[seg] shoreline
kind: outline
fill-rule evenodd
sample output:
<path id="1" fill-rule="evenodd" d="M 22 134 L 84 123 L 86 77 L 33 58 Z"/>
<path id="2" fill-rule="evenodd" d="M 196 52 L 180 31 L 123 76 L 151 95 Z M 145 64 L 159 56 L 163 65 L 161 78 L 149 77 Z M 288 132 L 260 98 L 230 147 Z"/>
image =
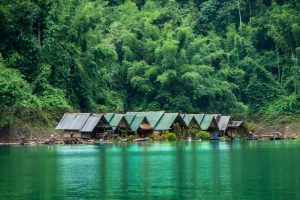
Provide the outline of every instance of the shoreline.
<path id="1" fill-rule="evenodd" d="M 143 142 L 135 141 L 128 141 L 124 142 L 116 141 L 109 141 L 101 143 L 98 142 L 100 141 L 93 141 L 95 142 L 88 141 L 81 143 L 64 143 L 60 141 L 56 143 L 49 144 L 45 144 L 44 142 L 31 143 L 27 143 L 23 144 L 15 142 L 2 142 L 1 141 L 0 146 L 31 146 L 50 145 L 90 145 L 109 144 L 121 144 L 140 143 L 163 143 L 167 142 L 171 143 L 186 142 L 192 143 L 193 142 L 229 142 L 254 141 L 292 141 L 299 140 L 300 142 L 300 137 L 298 138 L 276 139 L 244 139 L 224 140 L 217 140 L 219 139 L 212 140 L 214 139 L 206 140 L 187 140 L 167 141 L 141 141 Z"/>

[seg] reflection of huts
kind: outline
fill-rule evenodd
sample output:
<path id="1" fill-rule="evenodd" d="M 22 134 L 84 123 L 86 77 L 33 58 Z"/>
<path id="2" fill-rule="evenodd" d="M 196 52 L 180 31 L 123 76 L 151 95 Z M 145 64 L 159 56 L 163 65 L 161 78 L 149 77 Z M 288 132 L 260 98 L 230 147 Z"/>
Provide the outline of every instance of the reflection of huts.
<path id="1" fill-rule="evenodd" d="M 226 131 L 228 127 L 230 120 L 231 116 L 220 116 L 218 122 L 218 129 L 219 127 L 220 134 L 225 134 Z"/>
<path id="2" fill-rule="evenodd" d="M 179 132 L 186 131 L 187 127 L 187 126 L 180 114 L 176 113 L 164 113 L 160 120 L 158 122 L 154 130 L 157 131 L 159 131 L 161 133 L 168 131 L 175 132 Z"/>
<path id="3" fill-rule="evenodd" d="M 197 129 L 201 129 L 201 123 L 204 117 L 204 114 L 181 114 L 181 116 L 186 124 L 186 125 L 188 128 Z"/>
<path id="4" fill-rule="evenodd" d="M 247 130 L 245 126 L 244 127 L 244 122 L 242 121 L 231 121 L 228 126 L 227 131 L 231 136 L 242 134 L 247 134 Z"/>
<path id="5" fill-rule="evenodd" d="M 111 128 L 109 124 L 106 119 L 105 119 L 103 114 L 80 113 L 65 113 L 56 128 L 56 130 L 64 130 L 64 137 L 67 138 L 81 138 L 85 139 L 92 138 L 99 138 L 99 134 L 104 133 L 107 131 L 111 130 Z"/>
<path id="6" fill-rule="evenodd" d="M 131 131 L 135 134 L 137 134 L 141 137 L 147 136 L 152 133 L 153 129 L 153 128 L 148 120 L 146 116 L 139 115 L 133 114 L 125 114 L 125 118 L 130 126 Z"/>
<path id="7" fill-rule="evenodd" d="M 113 114 L 113 115 L 110 113 L 105 115 L 106 117 L 106 119 L 110 119 L 109 123 L 113 130 L 115 134 L 127 134 L 131 131 L 130 126 L 126 119 L 124 114 Z"/>
<path id="8" fill-rule="evenodd" d="M 216 122 L 216 118 L 215 116 L 217 115 L 211 114 L 205 114 L 203 119 L 201 123 L 201 130 L 203 130 L 207 131 L 211 134 L 215 133 L 214 132 L 219 130 L 217 120 Z"/>

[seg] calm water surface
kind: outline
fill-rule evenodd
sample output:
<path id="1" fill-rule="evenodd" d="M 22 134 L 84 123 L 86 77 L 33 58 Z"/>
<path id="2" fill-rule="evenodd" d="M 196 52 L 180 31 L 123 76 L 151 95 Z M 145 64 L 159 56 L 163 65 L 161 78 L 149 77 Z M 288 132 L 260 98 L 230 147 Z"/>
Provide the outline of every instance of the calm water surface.
<path id="1" fill-rule="evenodd" d="M 0 199 L 73 199 L 201 199 L 300 199 L 300 140 L 296 141 L 271 141 L 227 142 L 160 143 L 144 144 L 140 143 L 126 144 L 43 146 L 0 146 Z"/>

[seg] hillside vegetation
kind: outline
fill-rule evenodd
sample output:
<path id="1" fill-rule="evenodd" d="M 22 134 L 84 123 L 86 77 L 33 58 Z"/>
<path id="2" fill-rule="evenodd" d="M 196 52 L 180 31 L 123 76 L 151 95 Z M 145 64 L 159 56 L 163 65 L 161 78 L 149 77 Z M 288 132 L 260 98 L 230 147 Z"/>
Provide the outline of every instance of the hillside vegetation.
<path id="1" fill-rule="evenodd" d="M 0 127 L 6 127 L 20 120 L 27 123 L 37 122 L 45 124 L 60 117 L 63 112 L 68 111 L 118 112 L 130 110 L 161 110 L 181 112 L 191 112 L 246 113 L 276 116 L 300 113 L 300 1 L 296 0 L 142 0 L 108 0 L 1 0 L 0 6 Z"/>

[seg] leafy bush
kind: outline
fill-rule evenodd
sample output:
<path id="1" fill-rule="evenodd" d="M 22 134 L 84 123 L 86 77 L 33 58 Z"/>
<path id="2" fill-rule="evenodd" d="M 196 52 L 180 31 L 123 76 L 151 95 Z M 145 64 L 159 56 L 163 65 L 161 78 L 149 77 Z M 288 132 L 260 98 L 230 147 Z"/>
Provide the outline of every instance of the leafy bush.
<path id="1" fill-rule="evenodd" d="M 168 139 L 166 134 L 162 134 L 160 137 L 160 141 L 167 141 Z"/>
<path id="2" fill-rule="evenodd" d="M 249 130 L 250 131 L 254 131 L 256 128 L 256 124 L 252 122 L 246 122 L 248 123 L 244 123 L 244 126 L 248 133 Z"/>
<path id="3" fill-rule="evenodd" d="M 197 135 L 198 131 L 195 129 L 190 129 L 188 132 L 190 137 L 194 140 L 197 139 Z"/>
<path id="4" fill-rule="evenodd" d="M 177 138 L 175 133 L 174 133 L 169 132 L 165 134 L 166 137 L 168 141 L 176 141 Z"/>
<path id="5" fill-rule="evenodd" d="M 135 140 L 136 137 L 133 135 L 129 135 L 128 138 L 129 141 L 131 141 Z"/>
<path id="6" fill-rule="evenodd" d="M 294 95 L 286 96 L 282 96 L 277 100 L 276 101 L 269 104 L 265 112 L 269 115 L 274 115 L 291 114 L 295 114 L 295 113 L 299 114 L 300 112 L 300 99 L 297 95 L 293 94 Z"/>
<path id="7" fill-rule="evenodd" d="M 200 131 L 197 135 L 197 139 L 204 139 L 210 137 L 210 134 L 206 131 Z"/>
<path id="8" fill-rule="evenodd" d="M 150 140 L 151 139 L 154 141 L 161 141 L 162 139 L 162 137 L 160 135 L 154 134 L 150 136 Z"/>
<path id="9" fill-rule="evenodd" d="M 116 143 L 117 142 L 121 142 L 123 138 L 119 136 L 115 138 Z"/>

